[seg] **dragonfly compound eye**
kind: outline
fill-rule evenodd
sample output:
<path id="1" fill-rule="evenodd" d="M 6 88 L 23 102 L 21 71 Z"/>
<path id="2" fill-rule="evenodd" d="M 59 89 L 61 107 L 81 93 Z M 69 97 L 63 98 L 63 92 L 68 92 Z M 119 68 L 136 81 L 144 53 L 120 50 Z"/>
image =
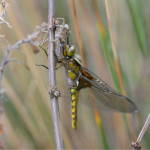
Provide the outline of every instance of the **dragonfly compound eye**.
<path id="1" fill-rule="evenodd" d="M 71 46 L 70 47 L 67 51 L 67 55 L 70 56 L 74 56 L 74 55 L 76 51 L 75 46 L 73 45 Z"/>

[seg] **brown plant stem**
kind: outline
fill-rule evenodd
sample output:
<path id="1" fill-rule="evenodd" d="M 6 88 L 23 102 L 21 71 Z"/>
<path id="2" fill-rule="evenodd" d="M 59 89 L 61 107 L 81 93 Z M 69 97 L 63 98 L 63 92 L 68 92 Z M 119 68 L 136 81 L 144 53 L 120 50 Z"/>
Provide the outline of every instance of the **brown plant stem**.
<path id="1" fill-rule="evenodd" d="M 106 8 L 107 17 L 109 29 L 111 41 L 113 53 L 114 54 L 114 58 L 116 70 L 118 77 L 119 81 L 122 94 L 125 95 L 125 90 L 124 89 L 122 77 L 119 65 L 119 62 L 117 53 L 116 48 L 116 44 L 112 28 L 112 23 L 109 9 L 108 2 L 109 1 L 105 0 L 105 4 Z"/>
<path id="2" fill-rule="evenodd" d="M 74 18 L 75 26 L 77 36 L 78 46 L 79 44 L 79 49 L 80 51 L 83 64 L 84 67 L 87 67 L 84 55 L 83 47 L 80 33 L 79 26 L 76 13 L 75 5 L 74 0 L 71 0 L 71 2 L 73 13 Z"/>
<path id="3" fill-rule="evenodd" d="M 116 71 L 118 78 L 121 91 L 121 92 L 124 96 L 126 94 L 125 92 L 122 76 L 121 71 L 120 69 L 118 56 L 117 51 L 115 37 L 113 30 L 113 26 L 112 23 L 110 10 L 109 5 L 109 1 L 107 0 L 105 0 L 106 13 L 107 15 L 108 27 L 109 29 L 111 42 L 113 54 L 114 56 L 114 60 Z M 135 137 L 134 133 L 132 132 L 133 130 L 131 124 L 131 120 L 130 116 L 126 115 L 123 116 L 127 117 L 128 121 L 127 125 L 129 129 L 129 136 L 131 137 Z"/>

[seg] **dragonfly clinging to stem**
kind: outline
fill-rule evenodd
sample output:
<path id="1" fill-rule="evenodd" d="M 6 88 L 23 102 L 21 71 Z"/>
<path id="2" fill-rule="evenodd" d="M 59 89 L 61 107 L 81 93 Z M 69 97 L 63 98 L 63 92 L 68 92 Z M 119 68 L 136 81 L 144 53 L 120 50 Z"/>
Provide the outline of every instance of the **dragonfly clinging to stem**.
<path id="1" fill-rule="evenodd" d="M 69 90 L 70 92 L 71 97 L 70 101 L 71 101 L 72 122 L 72 128 L 76 130 L 77 124 L 77 107 L 78 101 L 84 103 L 88 105 L 96 108 L 100 110 L 106 109 L 111 111 L 115 111 L 125 113 L 133 113 L 137 111 L 136 105 L 128 98 L 127 97 L 120 94 L 114 90 L 96 75 L 88 69 L 82 66 L 81 60 L 80 56 L 76 54 L 76 50 L 75 46 L 71 45 L 65 44 L 65 38 L 70 34 L 69 29 L 68 27 L 67 30 L 67 35 L 65 36 L 61 33 L 59 32 L 66 31 L 64 27 L 62 31 L 60 25 L 57 31 L 56 29 L 56 35 L 60 42 L 56 43 L 56 47 L 59 47 L 60 53 L 62 54 L 62 58 L 58 58 L 57 53 L 54 52 L 55 56 L 56 56 L 57 64 L 61 65 L 55 68 L 58 69 L 62 67 L 65 67 L 66 72 L 68 79 Z M 95 105 L 93 105 L 91 98 L 93 97 L 95 101 Z M 59 36 L 63 36 L 63 42 L 61 39 Z"/>

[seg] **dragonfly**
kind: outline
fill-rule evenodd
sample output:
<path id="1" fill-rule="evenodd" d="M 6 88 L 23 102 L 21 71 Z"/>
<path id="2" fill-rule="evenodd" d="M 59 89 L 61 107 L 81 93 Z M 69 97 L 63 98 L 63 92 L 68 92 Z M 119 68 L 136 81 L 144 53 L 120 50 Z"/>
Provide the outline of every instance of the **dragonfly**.
<path id="1" fill-rule="evenodd" d="M 108 85 L 100 78 L 88 69 L 82 66 L 81 60 L 80 56 L 76 54 L 76 50 L 75 46 L 61 43 L 62 45 L 62 53 L 64 57 L 65 58 L 58 59 L 57 57 L 57 62 L 61 65 L 55 68 L 58 69 L 62 67 L 62 66 L 66 68 L 65 69 L 67 74 L 69 89 L 71 98 L 71 102 L 72 122 L 72 128 L 75 129 L 77 128 L 77 107 L 78 101 L 79 101 L 85 104 L 96 108 L 100 110 L 106 109 L 105 110 L 120 112 L 125 113 L 132 113 L 137 112 L 137 108 L 135 104 L 128 98 L 127 97 L 120 94 L 114 90 Z M 92 100 L 92 99 L 94 98 L 95 104 L 94 106 Z"/>
<path id="2" fill-rule="evenodd" d="M 56 65 L 61 64 L 58 66 L 56 66 L 56 70 L 62 67 L 64 67 L 66 71 L 67 78 L 69 87 L 70 99 L 71 103 L 72 121 L 72 128 L 75 129 L 77 128 L 77 108 L 78 102 L 80 102 L 87 105 L 91 107 L 93 107 L 99 110 L 105 110 L 118 112 L 127 113 L 132 113 L 137 112 L 137 108 L 135 104 L 128 98 L 127 97 L 120 94 L 114 90 L 108 85 L 99 77 L 89 70 L 82 65 L 81 57 L 80 56 L 76 54 L 76 49 L 74 45 L 70 45 L 68 44 L 70 32 L 69 26 L 66 24 L 64 18 L 57 18 L 56 21 L 55 41 L 51 41 L 56 43 L 55 44 L 56 49 L 54 53 L 56 60 Z M 46 43 L 47 39 L 45 37 L 42 43 Z M 38 66 L 42 66 L 48 69 L 48 67 L 44 65 L 36 65 Z M 46 55 L 49 56 L 48 55 L 45 49 L 44 49 L 40 46 L 45 52 Z M 62 20 L 62 24 L 60 24 L 60 20 Z M 61 58 L 57 56 L 61 55 Z M 66 41 L 66 37 L 67 39 L 67 44 Z"/>

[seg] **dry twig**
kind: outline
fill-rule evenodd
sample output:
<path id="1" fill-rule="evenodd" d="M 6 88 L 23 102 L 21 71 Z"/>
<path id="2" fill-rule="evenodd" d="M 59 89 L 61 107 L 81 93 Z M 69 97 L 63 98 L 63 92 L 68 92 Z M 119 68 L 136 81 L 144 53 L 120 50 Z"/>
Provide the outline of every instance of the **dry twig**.
<path id="1" fill-rule="evenodd" d="M 11 58 L 12 53 L 17 49 L 23 44 L 26 43 L 30 43 L 34 45 L 38 46 L 40 42 L 40 39 L 38 42 L 38 38 L 43 32 L 43 30 L 47 29 L 47 24 L 43 23 L 41 26 L 37 26 L 34 32 L 31 34 L 27 36 L 21 40 L 17 42 L 13 45 L 11 46 L 8 42 L 3 36 L 2 38 L 7 44 L 6 53 L 4 58 L 0 66 L 0 116 L 2 113 L 2 103 L 1 101 L 3 92 L 6 91 L 2 88 L 2 84 L 4 72 L 5 69 L 7 64 L 10 62 L 14 61 L 20 63 L 19 61 L 13 58 Z"/>
<path id="2" fill-rule="evenodd" d="M 49 77 L 49 88 L 51 91 L 52 87 L 56 87 L 55 67 L 55 60 L 54 56 L 55 44 L 53 41 L 55 40 L 55 29 L 54 31 L 55 23 L 55 18 L 54 20 L 55 12 L 55 1 L 53 0 L 49 0 L 48 3 L 49 14 L 48 15 L 48 24 L 49 28 L 48 33 L 48 59 Z M 55 136 L 56 146 L 57 149 L 64 149 L 62 136 L 60 122 L 59 113 L 58 102 L 58 98 L 55 96 L 51 97 L 50 95 L 51 107 L 53 120 L 53 124 Z"/>
<path id="3" fill-rule="evenodd" d="M 8 7 L 8 3 L 5 2 L 5 0 L 2 0 L 0 6 L 0 24 L 4 24 L 2 23 L 8 24 L 6 25 L 10 28 L 12 28 L 12 25 L 11 27 L 10 23 L 5 20 L 4 21 L 4 16 L 6 13 L 6 8 Z"/>
<path id="4" fill-rule="evenodd" d="M 133 150 L 140 150 L 142 148 L 140 144 L 143 137 L 146 131 L 149 126 L 150 122 L 150 114 L 149 114 L 142 129 L 138 137 L 136 142 L 132 142 L 132 144 L 131 145 Z"/>

